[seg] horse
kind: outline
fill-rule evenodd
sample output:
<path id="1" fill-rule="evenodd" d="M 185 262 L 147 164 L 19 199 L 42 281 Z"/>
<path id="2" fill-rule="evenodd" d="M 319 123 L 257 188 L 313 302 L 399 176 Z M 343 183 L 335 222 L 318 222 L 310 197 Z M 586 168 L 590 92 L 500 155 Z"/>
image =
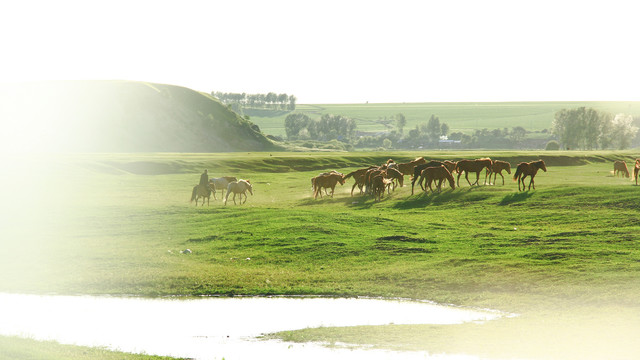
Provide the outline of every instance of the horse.
<path id="1" fill-rule="evenodd" d="M 465 174 L 465 178 L 471 187 L 474 184 L 479 186 L 479 178 L 481 171 L 486 167 L 491 175 L 491 168 L 492 162 L 490 158 L 481 158 L 483 159 L 467 160 L 461 160 L 457 162 L 456 166 L 456 170 L 458 173 L 457 180 L 457 184 L 459 188 L 459 179 L 463 171 Z M 476 180 L 472 185 L 468 178 L 469 172 L 476 172 Z M 487 175 L 485 175 L 485 185 L 486 181 Z"/>
<path id="2" fill-rule="evenodd" d="M 311 183 L 313 192 L 314 194 L 316 190 L 316 186 L 315 182 L 318 176 L 321 176 L 331 174 L 336 174 L 343 175 L 343 174 L 334 170 L 331 171 L 322 173 L 317 176 L 312 178 L 311 181 Z M 323 190 L 325 191 L 325 195 L 329 195 L 326 188 Z"/>
<path id="3" fill-rule="evenodd" d="M 535 191 L 534 178 L 538 170 L 541 169 L 546 172 L 547 171 L 546 166 L 543 160 L 539 160 L 532 162 L 523 162 L 518 164 L 516 171 L 513 177 L 513 181 L 518 181 L 518 189 L 520 192 L 520 183 L 522 183 L 522 191 L 526 190 L 525 189 L 525 181 L 524 179 L 528 176 L 530 176 L 529 191 L 532 185 Z"/>
<path id="4" fill-rule="evenodd" d="M 399 163 L 398 166 L 398 170 L 404 175 L 412 175 L 416 166 L 423 164 L 427 162 L 423 157 L 419 157 L 407 163 Z"/>
<path id="5" fill-rule="evenodd" d="M 314 186 L 314 199 L 317 199 L 318 193 L 322 197 L 321 189 L 325 188 L 331 188 L 331 197 L 333 197 L 336 184 L 339 183 L 343 185 L 345 181 L 344 175 L 339 173 L 329 173 L 325 175 L 318 175 L 313 182 Z"/>
<path id="6" fill-rule="evenodd" d="M 455 180 L 452 175 L 447 168 L 443 165 L 435 167 L 430 167 L 426 168 L 422 171 L 421 176 L 424 177 L 426 183 L 425 186 L 425 193 L 427 185 L 432 192 L 434 192 L 431 186 L 432 182 L 438 180 L 437 188 L 439 193 L 441 190 L 442 182 L 447 179 L 451 188 L 455 190 Z"/>
<path id="7" fill-rule="evenodd" d="M 623 173 L 625 177 L 629 178 L 630 174 L 626 164 L 624 161 L 622 161 L 618 160 L 614 162 L 614 175 L 617 176 L 621 174 L 619 173 Z"/>
<path id="8" fill-rule="evenodd" d="M 414 167 L 413 172 L 411 179 L 412 192 L 411 193 L 413 196 L 414 192 L 414 188 L 415 182 L 419 180 L 419 184 L 424 191 L 423 180 L 425 179 L 421 176 L 422 170 L 426 169 L 428 167 L 444 166 L 444 163 L 440 161 L 433 160 L 428 162 L 420 164 Z"/>
<path id="9" fill-rule="evenodd" d="M 382 174 L 380 174 L 373 177 L 371 181 L 371 190 L 373 197 L 374 195 L 374 200 L 380 201 L 381 200 L 386 188 L 392 184 L 393 180 L 385 178 Z"/>
<path id="10" fill-rule="evenodd" d="M 494 175 L 494 180 L 493 182 L 494 186 L 497 180 L 497 175 L 499 174 L 502 178 L 502 182 L 504 186 L 504 176 L 503 176 L 501 171 L 506 170 L 508 174 L 511 174 L 511 166 L 509 162 L 502 161 L 498 160 L 494 160 L 491 167 L 491 171 Z M 489 183 L 491 186 L 491 175 L 489 175 Z M 489 169 L 487 169 L 487 173 L 489 173 Z"/>
<path id="11" fill-rule="evenodd" d="M 229 176 L 223 176 L 225 177 L 215 178 L 210 178 L 208 182 L 213 184 L 214 188 L 219 189 L 220 189 L 223 197 L 224 197 L 224 191 L 227 187 L 230 182 L 233 182 L 239 180 L 235 177 Z"/>
<path id="12" fill-rule="evenodd" d="M 196 201 L 196 206 L 198 206 L 198 202 L 199 198 L 203 198 L 202 206 L 204 206 L 204 201 L 206 197 L 208 207 L 209 205 L 209 200 L 212 192 L 215 200 L 216 198 L 216 192 L 214 187 L 210 184 L 207 185 L 197 185 L 193 187 L 192 196 L 190 202 Z"/>
<path id="13" fill-rule="evenodd" d="M 232 191 L 234 193 L 233 198 L 234 204 L 236 204 L 235 197 L 236 199 L 236 194 L 240 194 L 240 204 L 246 203 L 247 197 L 246 193 L 247 189 L 253 196 L 252 185 L 249 179 L 246 180 L 240 179 L 239 180 L 230 182 L 227 186 L 227 192 L 226 196 L 224 200 L 224 205 L 226 205 L 229 195 Z M 244 203 L 242 199 L 243 194 L 245 198 Z"/>
<path id="14" fill-rule="evenodd" d="M 634 176 L 636 184 L 637 186 L 638 184 L 638 175 L 640 171 L 640 159 L 636 159 L 635 165 L 634 168 Z"/>
<path id="15" fill-rule="evenodd" d="M 386 175 L 385 178 L 391 179 L 393 183 L 393 190 L 395 190 L 396 185 L 396 181 L 398 183 L 399 187 L 403 187 L 403 183 L 404 177 L 402 173 L 398 170 L 394 168 L 390 167 L 388 167 L 386 171 Z"/>
<path id="16" fill-rule="evenodd" d="M 455 171 L 457 163 L 457 162 L 452 161 L 448 160 L 444 160 L 446 161 L 443 161 L 444 165 L 451 174 L 453 174 L 456 170 Z"/>
<path id="17" fill-rule="evenodd" d="M 353 196 L 353 190 L 354 190 L 356 186 L 358 186 L 360 191 L 360 194 L 363 194 L 363 188 L 365 184 L 365 175 L 367 171 L 373 168 L 377 168 L 377 166 L 369 166 L 371 167 L 359 169 L 345 175 L 344 177 L 345 181 L 350 177 L 353 177 L 355 181 L 354 185 L 352 187 L 351 192 L 351 196 Z"/>

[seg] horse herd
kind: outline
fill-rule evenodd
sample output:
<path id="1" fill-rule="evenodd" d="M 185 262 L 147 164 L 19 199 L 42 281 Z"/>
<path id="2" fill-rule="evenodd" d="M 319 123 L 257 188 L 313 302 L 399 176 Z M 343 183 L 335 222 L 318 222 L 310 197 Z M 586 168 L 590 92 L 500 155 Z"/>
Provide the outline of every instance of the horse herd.
<path id="1" fill-rule="evenodd" d="M 333 197 L 337 184 L 344 185 L 349 178 L 354 178 L 354 183 L 351 189 L 351 197 L 357 186 L 361 194 L 372 195 L 376 201 L 380 201 L 385 193 L 389 193 L 397 187 L 404 187 L 404 176 L 409 175 L 411 183 L 411 194 L 414 195 L 416 181 L 424 192 L 430 191 L 434 193 L 433 184 L 440 193 L 443 182 L 447 181 L 452 190 L 460 186 L 460 178 L 464 173 L 464 178 L 470 186 L 479 185 L 480 175 L 485 170 L 484 185 L 489 179 L 489 185 L 496 184 L 498 174 L 502 179 L 502 185 L 505 185 L 503 170 L 511 175 L 511 166 L 509 162 L 487 158 L 473 159 L 464 159 L 456 162 L 448 160 L 441 161 L 435 160 L 428 161 L 421 156 L 411 161 L 404 163 L 397 163 L 390 158 L 385 164 L 358 169 L 347 174 L 334 171 L 322 173 L 311 179 L 314 200 L 325 195 Z M 229 196 L 233 192 L 233 200 L 236 205 L 235 197 L 239 194 L 241 205 L 247 201 L 247 191 L 253 196 L 252 184 L 247 180 L 226 176 L 218 178 L 210 178 L 207 185 L 197 185 L 193 187 L 191 202 L 196 201 L 196 207 L 201 197 L 203 206 L 206 198 L 208 206 L 211 193 L 216 200 L 216 190 L 222 191 L 225 206 Z M 513 176 L 513 180 L 518 182 L 518 192 L 536 188 L 534 178 L 540 168 L 546 173 L 546 166 L 543 160 L 519 163 Z M 624 161 L 614 161 L 614 175 L 623 175 L 630 178 L 630 173 Z M 637 185 L 640 172 L 640 158 L 635 161 L 633 174 Z M 476 178 L 473 184 L 469 178 L 469 173 L 475 173 Z M 529 176 L 528 188 L 524 181 Z M 223 194 L 226 188 L 228 194 Z"/>
<path id="2" fill-rule="evenodd" d="M 329 195 L 327 188 L 331 190 L 331 198 L 338 183 L 342 185 L 352 176 L 355 182 L 351 189 L 351 197 L 355 188 L 359 188 L 360 194 L 369 194 L 379 201 L 385 192 L 390 193 L 397 186 L 403 187 L 404 175 L 409 175 L 411 179 L 411 194 L 413 195 L 416 181 L 420 185 L 421 189 L 426 192 L 427 188 L 433 192 L 432 183 L 440 193 L 443 181 L 447 181 L 452 189 L 460 185 L 460 178 L 464 172 L 464 176 L 470 186 L 479 185 L 480 173 L 486 170 L 484 184 L 487 184 L 487 177 L 491 185 L 491 175 L 496 183 L 498 174 L 502 177 L 502 182 L 504 186 L 504 178 L 502 170 L 511 175 L 511 166 L 508 162 L 486 158 L 469 160 L 465 159 L 456 162 L 447 160 L 443 161 L 432 160 L 428 161 L 421 157 L 405 163 L 396 163 L 390 158 L 385 164 L 359 169 L 345 175 L 336 171 L 323 173 L 311 179 L 314 198 L 322 197 L 323 188 L 326 195 Z M 546 172 L 546 166 L 543 159 L 531 162 L 523 162 L 518 164 L 513 179 L 518 182 L 518 189 L 523 191 L 526 189 L 525 178 L 530 177 L 528 189 L 535 188 L 534 178 L 540 168 Z M 476 178 L 473 184 L 469 179 L 469 173 L 476 173 Z M 456 180 L 453 175 L 457 174 Z"/>
<path id="3" fill-rule="evenodd" d="M 239 194 L 239 199 L 241 204 L 247 201 L 247 197 L 246 190 L 253 196 L 253 189 L 249 179 L 237 179 L 236 177 L 224 176 L 226 177 L 214 178 L 210 178 L 207 185 L 197 185 L 193 187 L 191 202 L 196 201 L 196 207 L 200 198 L 202 198 L 202 207 L 206 198 L 207 202 L 208 206 L 211 193 L 216 201 L 216 190 L 221 190 L 225 206 L 229 196 L 232 192 L 234 204 L 236 204 L 236 195 Z M 227 191 L 226 197 L 224 194 L 225 188 Z M 241 199 L 244 194 L 244 201 Z"/>

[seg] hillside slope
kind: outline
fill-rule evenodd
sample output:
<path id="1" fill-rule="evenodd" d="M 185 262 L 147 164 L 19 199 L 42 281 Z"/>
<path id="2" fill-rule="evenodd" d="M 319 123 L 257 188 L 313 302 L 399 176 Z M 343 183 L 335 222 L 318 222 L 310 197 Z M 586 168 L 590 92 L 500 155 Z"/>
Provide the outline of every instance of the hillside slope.
<path id="1" fill-rule="evenodd" d="M 2 86 L 0 90 L 0 149 L 13 152 L 30 151 L 99 152 L 210 152 L 275 150 L 275 146 L 264 136 L 254 124 L 238 115 L 210 96 L 184 87 L 128 81 L 54 81 Z"/>

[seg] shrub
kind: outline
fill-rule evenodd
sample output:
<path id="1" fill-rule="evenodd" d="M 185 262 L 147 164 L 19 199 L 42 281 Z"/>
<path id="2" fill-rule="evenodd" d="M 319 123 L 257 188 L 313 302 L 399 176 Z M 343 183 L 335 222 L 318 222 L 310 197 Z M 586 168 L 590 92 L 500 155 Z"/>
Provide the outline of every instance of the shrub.
<path id="1" fill-rule="evenodd" d="M 559 150 L 560 148 L 560 147 L 559 143 L 555 140 L 550 140 L 546 145 L 545 150 Z"/>

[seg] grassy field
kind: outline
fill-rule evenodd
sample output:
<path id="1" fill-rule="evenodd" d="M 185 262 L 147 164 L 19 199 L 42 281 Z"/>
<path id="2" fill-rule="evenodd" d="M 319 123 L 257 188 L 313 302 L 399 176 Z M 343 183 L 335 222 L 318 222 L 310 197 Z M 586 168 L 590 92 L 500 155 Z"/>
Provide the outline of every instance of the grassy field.
<path id="1" fill-rule="evenodd" d="M 555 113 L 560 110 L 581 107 L 590 107 L 613 114 L 622 113 L 633 115 L 640 115 L 640 102 L 506 102 L 501 103 L 401 103 L 383 104 L 379 103 L 365 104 L 301 104 L 297 105 L 295 112 L 305 113 L 314 118 L 318 118 L 323 114 L 330 114 L 341 115 L 356 119 L 359 131 L 376 132 L 389 130 L 380 120 L 385 118 L 395 118 L 396 114 L 403 113 L 407 120 L 406 129 L 411 129 L 421 123 L 426 123 L 431 115 L 439 116 L 441 122 L 447 123 L 453 132 L 459 131 L 470 134 L 477 129 L 500 129 L 521 126 L 530 131 L 540 131 L 546 129 L 550 129 Z M 284 121 L 289 112 L 277 111 L 247 110 L 246 114 L 251 116 L 251 121 L 257 124 L 265 134 L 285 136 Z M 391 121 L 390 125 L 394 127 L 395 123 Z"/>
<path id="2" fill-rule="evenodd" d="M 485 324 L 450 326 L 402 326 L 312 329 L 275 335 L 292 341 L 318 340 L 367 344 L 385 348 L 473 354 L 497 358 L 576 359 L 624 358 L 636 352 L 631 337 L 640 327 L 640 221 L 638 217 L 640 190 L 629 179 L 612 176 L 613 160 L 624 159 L 629 165 L 638 155 L 633 152 L 495 152 L 353 153 L 97 154 L 5 159 L 6 171 L 2 173 L 2 218 L 8 221 L 3 225 L 0 252 L 0 291 L 25 293 L 170 295 L 234 294 L 325 294 L 345 296 L 361 295 L 423 299 L 466 306 L 485 307 L 516 313 L 521 316 Z M 410 196 L 410 188 L 401 188 L 377 202 L 367 196 L 350 196 L 351 182 L 337 189 L 335 198 L 312 199 L 309 179 L 324 170 L 349 171 L 392 158 L 404 162 L 419 155 L 432 159 L 456 159 L 486 156 L 515 163 L 543 158 L 549 170 L 536 176 L 536 191 L 518 193 L 516 183 L 507 177 L 505 185 L 469 187 L 463 179 L 457 190 Z M 189 203 L 191 190 L 206 167 L 212 177 L 230 175 L 251 179 L 255 190 L 244 206 L 224 205 L 219 200 L 201 208 Z M 193 254 L 179 253 L 189 247 Z M 16 345 L 28 354 L 27 346 Z"/>

